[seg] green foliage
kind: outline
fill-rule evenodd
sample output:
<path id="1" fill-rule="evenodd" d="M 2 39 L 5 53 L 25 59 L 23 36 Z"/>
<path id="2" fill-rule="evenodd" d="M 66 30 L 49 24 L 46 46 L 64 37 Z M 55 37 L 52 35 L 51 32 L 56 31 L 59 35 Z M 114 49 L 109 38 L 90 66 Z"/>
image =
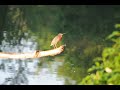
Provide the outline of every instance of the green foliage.
<path id="1" fill-rule="evenodd" d="M 94 41 L 89 38 L 89 39 L 85 37 L 81 40 L 81 43 L 77 43 L 76 41 L 76 47 L 74 47 L 69 50 L 67 48 L 67 50 L 66 49 L 67 54 L 65 52 L 64 57 L 65 55 L 65 60 L 63 64 L 63 65 L 58 68 L 58 75 L 62 76 L 63 75 L 65 77 L 70 77 L 68 78 L 73 79 L 68 82 L 70 83 L 67 82 L 69 81 L 66 81 L 65 80 L 65 84 L 70 84 L 71 82 L 72 84 L 72 80 L 75 80 L 76 82 L 76 84 L 80 82 L 81 81 L 83 77 L 85 77 L 87 73 L 87 69 L 93 64 L 93 61 L 92 61 L 94 57 L 99 56 L 102 50 L 103 46 L 101 43 L 101 46 L 99 42 L 99 45 Z M 76 48 L 78 44 L 79 48 L 80 47 L 80 49 L 78 48 Z M 67 52 L 67 51 L 71 51 L 69 52 Z"/>
<path id="2" fill-rule="evenodd" d="M 120 24 L 115 24 L 115 28 L 120 28 Z"/>
<path id="3" fill-rule="evenodd" d="M 109 39 L 113 41 L 115 43 L 110 47 L 108 47 L 104 48 L 103 53 L 102 51 L 102 56 L 100 57 L 95 58 L 94 61 L 95 61 L 94 65 L 90 68 L 88 69 L 88 73 L 90 73 L 90 75 L 88 75 L 84 78 L 83 79 L 79 84 L 83 84 L 84 85 L 88 84 L 93 85 L 99 85 L 97 84 L 102 85 L 102 84 L 107 85 L 119 85 L 120 83 L 119 79 L 120 77 L 120 31 L 115 31 L 106 38 Z"/>

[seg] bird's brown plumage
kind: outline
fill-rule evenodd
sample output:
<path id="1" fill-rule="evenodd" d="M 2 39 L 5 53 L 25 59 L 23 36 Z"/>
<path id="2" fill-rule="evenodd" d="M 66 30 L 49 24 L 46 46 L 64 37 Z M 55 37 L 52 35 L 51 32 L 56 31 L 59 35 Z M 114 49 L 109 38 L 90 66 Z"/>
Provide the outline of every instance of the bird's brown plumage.
<path id="1" fill-rule="evenodd" d="M 62 35 L 64 34 L 60 33 L 56 36 L 55 37 L 52 41 L 50 46 L 54 46 L 54 48 L 57 48 L 57 46 L 56 46 L 58 42 L 62 39 Z"/>

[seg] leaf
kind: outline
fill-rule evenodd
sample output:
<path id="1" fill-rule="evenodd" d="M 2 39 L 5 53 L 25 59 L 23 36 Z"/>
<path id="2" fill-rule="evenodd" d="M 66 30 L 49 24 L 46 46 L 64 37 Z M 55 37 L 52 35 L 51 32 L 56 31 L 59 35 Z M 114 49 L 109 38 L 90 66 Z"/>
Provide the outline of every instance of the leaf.
<path id="1" fill-rule="evenodd" d="M 115 36 L 120 36 L 120 32 L 118 31 L 114 31 L 113 33 L 109 35 L 106 39 L 110 39 Z"/>
<path id="2" fill-rule="evenodd" d="M 100 63 L 99 62 L 95 62 L 96 66 L 100 66 Z"/>
<path id="3" fill-rule="evenodd" d="M 102 57 L 97 57 L 92 60 L 94 61 L 102 61 Z"/>
<path id="4" fill-rule="evenodd" d="M 115 24 L 115 28 L 120 28 L 120 24 Z"/>
<path id="5" fill-rule="evenodd" d="M 102 56 L 104 59 L 109 56 L 114 54 L 115 53 L 115 49 L 113 48 L 105 48 L 102 54 Z"/>

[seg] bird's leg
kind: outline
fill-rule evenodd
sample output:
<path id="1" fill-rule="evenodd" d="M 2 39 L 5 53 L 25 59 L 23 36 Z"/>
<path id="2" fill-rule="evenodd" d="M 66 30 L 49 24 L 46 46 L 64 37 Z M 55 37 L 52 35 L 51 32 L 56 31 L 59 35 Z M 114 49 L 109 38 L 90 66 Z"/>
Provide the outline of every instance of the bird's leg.
<path id="1" fill-rule="evenodd" d="M 57 45 L 55 43 L 55 48 L 57 48 Z"/>
<path id="2" fill-rule="evenodd" d="M 56 48 L 55 45 L 53 45 L 54 49 Z"/>
<path id="3" fill-rule="evenodd" d="M 56 43 L 54 46 L 53 44 L 54 49 L 58 48 L 57 47 Z"/>

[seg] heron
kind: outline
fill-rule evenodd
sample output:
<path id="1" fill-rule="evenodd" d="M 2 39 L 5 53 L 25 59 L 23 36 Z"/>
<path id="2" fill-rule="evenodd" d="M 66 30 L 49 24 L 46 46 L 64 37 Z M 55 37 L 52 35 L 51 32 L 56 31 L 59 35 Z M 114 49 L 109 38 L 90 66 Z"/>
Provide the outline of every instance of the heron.
<path id="1" fill-rule="evenodd" d="M 65 33 L 59 33 L 58 35 L 54 37 L 52 41 L 50 46 L 54 46 L 52 47 L 57 48 L 57 44 L 60 40 L 61 41 L 63 34 L 67 34 Z"/>

